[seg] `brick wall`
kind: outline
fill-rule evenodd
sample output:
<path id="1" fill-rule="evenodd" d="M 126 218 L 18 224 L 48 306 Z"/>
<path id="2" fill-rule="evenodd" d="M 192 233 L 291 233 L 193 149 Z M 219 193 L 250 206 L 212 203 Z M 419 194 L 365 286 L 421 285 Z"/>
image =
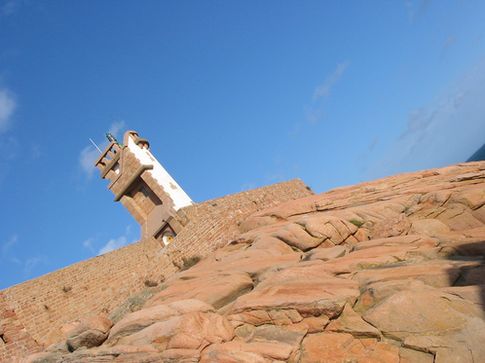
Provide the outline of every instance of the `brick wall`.
<path id="1" fill-rule="evenodd" d="M 0 334 L 4 335 L 6 343 L 0 342 L 0 361 L 6 356 L 23 356 L 28 352 L 32 352 L 61 338 L 60 327 L 65 323 L 75 320 L 80 317 L 101 312 L 110 312 L 130 296 L 143 288 L 148 280 L 158 282 L 176 272 L 184 257 L 205 256 L 219 245 L 223 244 L 234 238 L 238 231 L 238 223 L 252 213 L 288 200 L 304 197 L 312 194 L 301 180 L 293 180 L 212 200 L 183 209 L 182 212 L 189 216 L 190 221 L 167 248 L 162 249 L 161 244 L 153 239 L 146 239 L 107 254 L 90 259 L 9 288 L 0 292 Z"/>
<path id="2" fill-rule="evenodd" d="M 18 318 L 15 311 L 6 301 L 3 293 L 0 291 L 0 362 L 4 362 L 10 357 L 14 355 L 25 355 L 32 351 L 35 351 L 41 347 L 38 344 L 27 331 L 20 320 Z"/>

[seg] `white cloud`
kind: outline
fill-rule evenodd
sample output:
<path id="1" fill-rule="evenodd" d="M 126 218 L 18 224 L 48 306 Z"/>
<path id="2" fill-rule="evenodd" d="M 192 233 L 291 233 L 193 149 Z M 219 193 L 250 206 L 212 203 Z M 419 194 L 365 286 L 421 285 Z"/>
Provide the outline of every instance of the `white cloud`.
<path id="1" fill-rule="evenodd" d="M 125 236 L 120 236 L 120 237 L 112 239 L 111 239 L 99 250 L 98 255 L 101 255 L 115 250 L 127 245 L 127 237 Z"/>
<path id="2" fill-rule="evenodd" d="M 34 269 L 36 269 L 39 264 L 44 263 L 46 262 L 44 257 L 40 256 L 34 256 L 36 257 L 31 257 L 25 260 L 23 268 L 23 272 L 26 277 L 29 277 L 32 273 Z"/>
<path id="3" fill-rule="evenodd" d="M 373 178 L 379 176 L 388 175 L 398 172 L 438 167 L 455 163 L 465 161 L 484 143 L 485 127 L 485 77 L 485 57 L 480 64 L 474 67 L 456 83 L 450 87 L 433 101 L 410 112 L 405 127 L 390 149 L 385 151 L 386 157 L 372 166 L 369 177 Z"/>
<path id="4" fill-rule="evenodd" d="M 18 245 L 19 238 L 17 234 L 13 234 L 2 244 L 0 250 L 2 259 L 5 259 L 18 266 L 18 268 L 22 273 L 25 278 L 29 278 L 37 267 L 42 264 L 47 264 L 48 260 L 44 255 L 40 255 L 29 257 L 25 259 L 16 257 L 12 250 L 17 243 Z"/>
<path id="5" fill-rule="evenodd" d="M 4 89 L 0 89 L 0 134 L 7 130 L 10 123 L 11 118 L 16 108 L 16 103 L 14 95 L 7 89 L 3 88 Z"/>
<path id="6" fill-rule="evenodd" d="M 93 175 L 95 170 L 95 166 L 94 164 L 97 159 L 100 155 L 98 150 L 91 145 L 89 145 L 82 149 L 79 157 L 79 161 L 81 168 L 85 173 L 88 178 L 91 179 Z"/>
<path id="7" fill-rule="evenodd" d="M 79 158 L 79 164 L 83 172 L 84 172 L 88 179 L 92 178 L 96 169 L 94 164 L 100 155 L 98 150 L 94 146 L 90 144 L 83 148 L 80 153 Z M 108 130 L 111 134 L 117 138 L 120 138 L 121 133 L 126 127 L 124 121 L 114 121 L 110 126 Z M 103 140 L 102 142 L 97 142 L 97 143 L 101 150 L 102 150 L 108 146 L 107 140 Z"/>
<path id="8" fill-rule="evenodd" d="M 135 242 L 135 241 L 132 237 L 132 227 L 131 225 L 127 225 L 125 229 L 125 231 L 123 235 L 119 237 L 110 239 L 98 252 L 98 256 L 112 251 L 120 248 L 128 244 Z M 87 243 L 89 243 L 92 245 L 93 240 Z"/>
<path id="9" fill-rule="evenodd" d="M 94 238 L 88 238 L 82 242 L 84 248 L 86 248 L 92 252 L 94 252 L 94 246 L 93 248 Z"/>
<path id="10" fill-rule="evenodd" d="M 431 0 L 404 0 L 404 2 L 407 12 L 410 23 L 413 24 L 415 23 L 417 19 L 424 15 L 428 10 L 429 7 L 431 3 Z"/>
<path id="11" fill-rule="evenodd" d="M 7 16 L 14 14 L 18 9 L 20 5 L 20 1 L 18 0 L 6 0 L 4 4 L 0 6 L 0 15 Z"/>
<path id="12" fill-rule="evenodd" d="M 320 98 L 327 97 L 329 96 L 332 89 L 342 76 L 350 64 L 350 62 L 346 61 L 337 65 L 335 69 L 330 75 L 329 74 L 323 83 L 316 88 L 314 92 L 313 99 L 316 100 Z"/>
<path id="13" fill-rule="evenodd" d="M 13 234 L 8 240 L 3 243 L 1 248 L 2 254 L 2 256 L 6 256 L 9 251 L 18 241 L 18 236 L 17 234 Z"/>
<path id="14" fill-rule="evenodd" d="M 122 132 L 126 127 L 125 122 L 123 121 L 116 121 L 112 123 L 108 131 L 110 133 L 117 138 L 120 138 L 121 134 L 121 130 Z"/>
<path id="15" fill-rule="evenodd" d="M 336 67 L 326 78 L 324 82 L 316 87 L 313 93 L 312 101 L 310 105 L 305 107 L 305 117 L 307 122 L 311 124 L 316 124 L 323 118 L 324 114 L 323 110 L 326 99 L 330 96 L 332 91 L 335 86 L 339 81 L 346 71 L 350 64 L 349 60 L 344 62 L 338 63 Z M 300 128 L 297 124 L 295 132 Z"/>

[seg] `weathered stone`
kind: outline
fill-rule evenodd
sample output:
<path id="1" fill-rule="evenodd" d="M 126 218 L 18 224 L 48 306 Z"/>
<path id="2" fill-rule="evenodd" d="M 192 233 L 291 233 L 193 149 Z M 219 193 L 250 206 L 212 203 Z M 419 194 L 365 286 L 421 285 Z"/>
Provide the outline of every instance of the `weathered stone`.
<path id="1" fill-rule="evenodd" d="M 479 208 L 485 204 L 485 191 L 481 185 L 474 187 L 471 186 L 468 188 L 452 194 L 449 200 L 456 202 L 464 204 L 471 209 L 475 210 Z"/>
<path id="2" fill-rule="evenodd" d="M 140 346 L 147 345 L 152 345 L 160 351 L 168 349 L 202 349 L 206 346 L 212 343 L 219 343 L 231 340 L 234 336 L 234 332 L 230 323 L 223 317 L 214 313 L 207 313 L 196 312 L 170 318 L 164 321 L 153 324 L 131 335 L 123 337 L 119 340 L 119 344 Z"/>
<path id="3" fill-rule="evenodd" d="M 168 363 L 170 362 L 177 363 L 198 363 L 200 358 L 200 351 L 197 349 L 167 349 L 162 352 L 160 356 L 164 363 Z"/>
<path id="4" fill-rule="evenodd" d="M 361 271 L 357 273 L 354 278 L 362 286 L 368 285 L 373 283 L 397 280 L 408 280 L 412 279 L 419 280 L 430 286 L 437 287 L 444 287 L 453 285 L 460 274 L 460 264 L 448 261 L 432 261 L 415 265 L 405 265 L 403 264 L 381 269 Z"/>
<path id="5" fill-rule="evenodd" d="M 398 236 L 402 235 L 407 234 L 410 229 L 411 224 L 408 218 L 403 214 L 399 214 L 396 216 L 390 216 L 389 218 L 385 218 L 377 223 L 375 225 L 372 230 L 372 238 L 382 238 Z"/>
<path id="6" fill-rule="evenodd" d="M 76 335 L 71 336 L 67 340 L 68 350 L 73 351 L 83 347 L 89 348 L 98 346 L 102 344 L 107 338 L 108 334 L 95 329 L 90 329 L 82 332 Z"/>
<path id="7" fill-rule="evenodd" d="M 39 353 L 35 353 L 30 355 L 26 357 L 22 361 L 22 363 L 57 363 L 61 361 L 62 361 L 62 353 L 58 352 L 41 352 Z M 11 362 L 15 362 L 17 361 L 13 361 Z"/>
<path id="8" fill-rule="evenodd" d="M 453 208 L 447 209 L 437 217 L 440 220 L 450 227 L 451 230 L 456 231 L 461 231 L 474 228 L 482 227 L 483 225 L 481 221 L 475 218 L 472 212 L 465 207 L 460 205 L 454 205 Z"/>
<path id="9" fill-rule="evenodd" d="M 304 363 L 308 362 L 371 363 L 375 362 L 424 363 L 481 362 L 485 356 L 484 283 L 485 226 L 484 181 L 485 162 L 395 176 L 382 180 L 344 188 L 280 205 L 256 213 L 241 224 L 243 234 L 231 237 L 231 241 L 188 270 L 167 277 L 161 291 L 150 300 L 142 310 L 127 315 L 111 328 L 108 341 L 98 347 L 67 352 L 62 346 L 52 347 L 35 358 L 50 362 L 161 362 L 165 363 L 228 362 Z M 87 334 L 91 330 L 83 328 L 80 333 Z"/>
<path id="10" fill-rule="evenodd" d="M 480 317 L 480 312 L 472 303 L 452 295 L 444 293 L 434 289 L 424 289 L 416 291 L 404 291 L 394 294 L 378 305 L 363 314 L 363 318 L 377 328 L 386 336 L 398 339 L 403 339 L 409 336 L 434 335 L 443 335 L 462 330 L 470 319 L 474 319 Z"/>
<path id="11" fill-rule="evenodd" d="M 291 247 L 277 238 L 265 235 L 256 238 L 249 248 L 249 249 L 262 250 L 269 250 L 274 251 L 280 254 L 290 254 L 295 253 Z"/>
<path id="12" fill-rule="evenodd" d="M 314 248 L 323 242 L 324 238 L 316 238 L 311 235 L 301 226 L 294 223 L 290 223 L 286 225 L 281 227 L 276 231 L 271 235 L 283 241 L 290 246 L 292 246 L 304 251 Z"/>
<path id="13" fill-rule="evenodd" d="M 83 347 L 89 348 L 98 346 L 106 340 L 109 330 L 113 324 L 105 315 L 99 315 L 97 316 L 91 317 L 80 320 L 77 324 L 73 326 L 71 330 L 67 332 L 67 345 L 69 350 L 73 351 Z"/>
<path id="14" fill-rule="evenodd" d="M 300 344 L 306 332 L 290 330 L 280 326 L 276 326 L 268 324 L 256 327 L 245 339 L 246 342 L 251 342 L 270 341 L 283 343 L 293 347 L 292 350 L 293 352 L 299 349 Z"/>
<path id="15" fill-rule="evenodd" d="M 399 363 L 433 363 L 434 361 L 434 355 L 432 354 L 416 350 L 405 348 L 400 348 L 399 353 L 400 360 Z"/>
<path id="16" fill-rule="evenodd" d="M 139 311 L 129 314 L 124 318 L 112 327 L 106 344 L 112 344 L 124 336 L 132 334 L 145 328 L 157 322 L 164 321 L 171 317 L 191 312 L 213 312 L 214 308 L 210 305 L 198 300 L 192 299 L 187 300 L 182 300 L 163 305 L 156 305 L 152 307 L 143 309 Z"/>
<path id="17" fill-rule="evenodd" d="M 314 260 L 316 259 L 324 261 L 331 260 L 345 255 L 348 249 L 344 246 L 338 245 L 340 246 L 336 246 L 328 248 L 317 248 L 308 253 L 306 259 L 310 260 Z"/>
<path id="18" fill-rule="evenodd" d="M 354 306 L 354 310 L 361 313 L 376 305 L 388 297 L 398 292 L 407 290 L 416 291 L 427 287 L 422 281 L 416 280 L 391 280 L 393 281 L 378 282 L 368 285 L 361 294 L 357 302 Z"/>
<path id="19" fill-rule="evenodd" d="M 327 316 L 323 315 L 318 316 L 312 316 L 303 318 L 301 321 L 288 327 L 289 329 L 293 329 L 297 331 L 302 331 L 312 333 L 322 332 L 328 324 L 330 320 Z"/>
<path id="20" fill-rule="evenodd" d="M 135 347 L 133 346 L 120 345 L 113 347 L 106 347 L 102 346 L 97 348 L 87 349 L 80 349 L 71 354 L 65 355 L 62 358 L 58 363 L 67 363 L 90 362 L 96 363 L 113 362 L 129 363 L 132 362 L 161 363 L 165 363 L 160 356 L 160 353 L 153 347 L 148 345 Z"/>
<path id="21" fill-rule="evenodd" d="M 365 228 L 359 228 L 354 235 L 354 236 L 359 242 L 366 241 L 370 239 L 371 239 L 369 230 Z"/>
<path id="22" fill-rule="evenodd" d="M 404 346 L 423 351 L 429 352 L 434 354 L 435 358 L 434 362 L 439 363 L 454 363 L 477 362 L 481 362 L 485 354 L 485 347 L 483 343 L 485 340 L 485 323 L 480 319 L 473 318 L 468 320 L 463 330 L 455 331 L 449 331 L 448 334 L 437 335 L 411 336 L 406 337 L 404 341 Z"/>
<path id="23" fill-rule="evenodd" d="M 290 356 L 293 350 L 292 346 L 284 343 L 276 342 L 255 342 L 249 343 L 232 341 L 234 342 L 230 342 L 221 344 L 214 344 L 203 351 L 200 362 L 202 363 L 217 362 L 270 362 L 275 360 L 280 361 L 286 361 Z"/>
<path id="24" fill-rule="evenodd" d="M 435 219 L 422 219 L 413 221 L 409 233 L 417 234 L 421 234 L 429 236 L 435 236 L 449 232 L 450 228 L 445 224 L 439 220 Z"/>
<path id="25" fill-rule="evenodd" d="M 455 286 L 442 288 L 441 291 L 457 296 L 465 300 L 472 302 L 477 305 L 485 307 L 485 285 L 474 285 L 470 286 Z"/>
<path id="26" fill-rule="evenodd" d="M 350 236 L 357 231 L 357 227 L 353 224 L 342 219 L 323 213 L 318 213 L 310 215 L 305 215 L 297 219 L 297 223 L 301 225 L 313 236 L 322 240 L 328 239 L 335 244 L 340 244 Z"/>
<path id="27" fill-rule="evenodd" d="M 485 205 L 483 205 L 483 206 L 477 209 L 472 212 L 473 217 L 478 220 L 482 223 L 485 224 Z"/>
<path id="28" fill-rule="evenodd" d="M 417 235 L 407 235 L 403 236 L 399 236 L 384 238 L 374 239 L 361 242 L 353 248 L 355 250 L 359 250 L 378 247 L 381 246 L 408 246 L 412 245 L 421 248 L 432 248 L 438 246 L 439 244 L 437 239 L 431 238 L 425 236 Z"/>
<path id="29" fill-rule="evenodd" d="M 354 251 L 341 258 L 334 259 L 325 263 L 325 271 L 331 272 L 333 274 L 339 274 L 355 272 L 359 270 L 380 268 L 388 266 L 391 267 L 396 264 L 409 259 L 416 259 L 419 255 L 419 247 L 411 245 L 400 245 L 398 246 L 382 246 Z"/>
<path id="30" fill-rule="evenodd" d="M 362 362 L 369 363 L 399 363 L 399 348 L 383 342 L 379 342 L 375 339 L 355 339 L 352 335 L 343 333 L 325 333 L 312 334 L 308 335 L 302 342 L 301 362 L 322 363 Z"/>
<path id="31" fill-rule="evenodd" d="M 349 333 L 356 337 L 379 338 L 381 334 L 380 334 L 379 330 L 363 320 L 358 314 L 354 312 L 352 308 L 347 304 L 338 319 L 334 320 L 327 326 L 326 330 L 334 332 Z"/>
<path id="32" fill-rule="evenodd" d="M 251 309 L 253 310 L 244 311 L 239 313 L 228 315 L 228 317 L 234 326 L 238 326 L 245 323 L 257 326 L 265 324 L 284 325 L 288 325 L 300 322 L 304 319 L 296 309 L 269 309 L 271 310 Z"/>
<path id="33" fill-rule="evenodd" d="M 333 317 L 340 314 L 346 302 L 354 303 L 359 293 L 356 282 L 345 279 L 335 277 L 325 273 L 321 262 L 315 261 L 310 264 L 301 263 L 297 265 L 272 274 L 260 283 L 253 291 L 238 298 L 231 309 L 230 314 L 237 314 L 245 320 L 241 315 L 243 313 L 248 314 L 253 310 L 295 309 L 303 316 L 314 316 L 323 314 L 329 317 Z"/>
<path id="34" fill-rule="evenodd" d="M 217 308 L 221 307 L 232 301 L 240 295 L 252 289 L 254 283 L 247 273 L 213 273 L 207 272 L 193 277 L 189 276 L 189 280 L 181 279 L 176 280 L 169 284 L 167 288 L 149 299 L 145 305 L 147 307 L 153 306 L 158 304 L 171 302 L 184 299 L 196 299 L 207 303 Z"/>

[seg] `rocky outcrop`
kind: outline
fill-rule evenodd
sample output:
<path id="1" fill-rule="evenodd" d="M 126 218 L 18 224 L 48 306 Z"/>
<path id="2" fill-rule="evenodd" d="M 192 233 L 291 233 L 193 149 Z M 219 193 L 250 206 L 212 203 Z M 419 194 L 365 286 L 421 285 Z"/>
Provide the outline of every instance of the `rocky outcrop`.
<path id="1" fill-rule="evenodd" d="M 128 313 L 111 325 L 98 319 L 82 323 L 64 341 L 28 358 L 29 362 L 278 362 L 381 362 L 420 363 L 483 362 L 485 355 L 485 265 L 483 259 L 485 251 L 485 162 L 474 162 L 445 168 L 395 176 L 289 202 L 253 215 L 240 225 L 241 235 L 194 266 L 167 279 L 162 289 L 148 300 L 140 310 Z"/>

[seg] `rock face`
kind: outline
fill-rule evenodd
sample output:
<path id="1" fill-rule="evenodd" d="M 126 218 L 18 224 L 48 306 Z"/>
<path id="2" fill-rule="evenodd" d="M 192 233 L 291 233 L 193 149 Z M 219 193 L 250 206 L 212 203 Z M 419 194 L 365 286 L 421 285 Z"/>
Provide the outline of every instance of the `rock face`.
<path id="1" fill-rule="evenodd" d="M 75 323 L 64 341 L 28 358 L 29 362 L 276 362 L 375 362 L 418 363 L 485 362 L 485 263 L 485 162 L 474 162 L 445 168 L 395 176 L 289 202 L 253 215 L 240 225 L 241 235 L 191 268 L 169 278 L 159 293 L 150 298 L 140 310 L 127 314 L 114 324 L 100 317 Z"/>

